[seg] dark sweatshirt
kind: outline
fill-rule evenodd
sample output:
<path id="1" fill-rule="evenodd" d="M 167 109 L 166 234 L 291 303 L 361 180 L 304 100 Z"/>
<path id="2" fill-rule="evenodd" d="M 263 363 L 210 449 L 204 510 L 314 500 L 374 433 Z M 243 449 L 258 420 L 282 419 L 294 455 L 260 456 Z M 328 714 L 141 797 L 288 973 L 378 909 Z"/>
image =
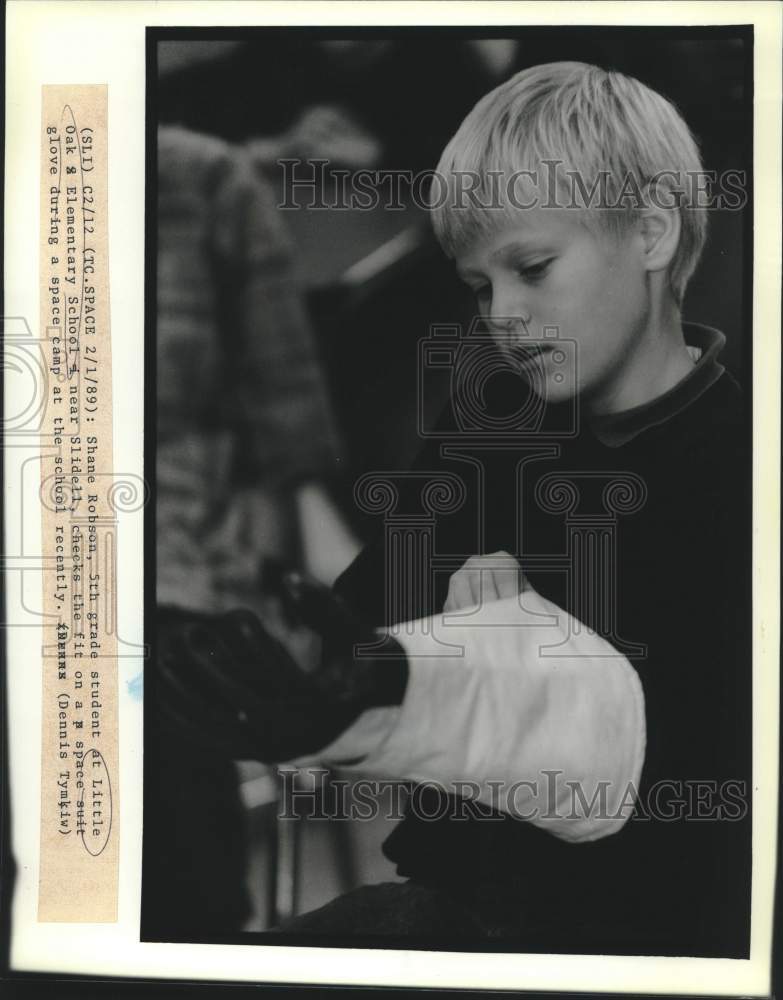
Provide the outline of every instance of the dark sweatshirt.
<path id="1" fill-rule="evenodd" d="M 534 432 L 494 439 L 468 431 L 454 435 L 453 402 L 415 466 L 421 472 L 457 474 L 467 488 L 468 499 L 457 511 L 440 516 L 435 527 L 431 582 L 406 609 L 410 618 L 441 611 L 450 574 L 436 571 L 477 553 L 504 550 L 518 557 L 534 589 L 595 630 L 627 657 L 643 681 L 648 745 L 634 815 L 617 834 L 586 843 L 568 843 L 522 820 L 471 804 L 472 818 L 457 820 L 438 798 L 445 793 L 428 788 L 383 847 L 402 875 L 452 894 L 476 913 L 489 938 L 512 950 L 748 957 L 750 923 L 751 671 L 751 596 L 750 417 L 738 384 L 716 359 L 725 341 L 716 330 L 685 324 L 686 341 L 703 352 L 689 376 L 662 397 L 633 410 L 592 421 L 581 419 L 575 435 L 559 433 L 570 424 L 562 404 L 548 407 Z M 384 541 L 380 536 L 338 580 L 338 589 L 374 625 L 387 622 Z M 500 413 L 511 413 L 508 384 L 486 402 Z M 482 487 L 487 500 L 482 515 L 478 499 Z M 443 724 L 433 705 L 433 725 Z"/>

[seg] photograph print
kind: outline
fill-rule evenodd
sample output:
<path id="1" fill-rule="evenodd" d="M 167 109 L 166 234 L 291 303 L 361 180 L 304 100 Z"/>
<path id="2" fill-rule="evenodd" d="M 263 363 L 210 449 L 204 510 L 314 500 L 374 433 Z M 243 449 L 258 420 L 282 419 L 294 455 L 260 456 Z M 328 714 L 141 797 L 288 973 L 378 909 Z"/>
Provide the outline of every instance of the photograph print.
<path id="1" fill-rule="evenodd" d="M 142 940 L 446 951 L 748 958 L 751 926 L 752 666 L 751 600 L 753 31 L 751 27 L 511 27 L 147 29 L 147 395 L 145 472 L 154 496 L 146 521 L 146 635 Z"/>

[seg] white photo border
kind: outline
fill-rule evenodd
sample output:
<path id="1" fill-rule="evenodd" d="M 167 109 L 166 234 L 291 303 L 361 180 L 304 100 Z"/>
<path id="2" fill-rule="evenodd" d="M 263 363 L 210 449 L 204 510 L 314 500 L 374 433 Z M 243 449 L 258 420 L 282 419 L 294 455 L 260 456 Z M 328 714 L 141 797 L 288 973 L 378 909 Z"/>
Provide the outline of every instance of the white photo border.
<path id="1" fill-rule="evenodd" d="M 42 83 L 109 83 L 109 190 L 115 472 L 143 475 L 146 67 L 146 28 L 180 26 L 461 24 L 487 28 L 494 24 L 753 25 L 755 37 L 754 188 L 754 752 L 752 941 L 750 960 L 504 954 L 259 946 L 148 943 L 139 941 L 142 798 L 142 706 L 127 684 L 142 671 L 142 657 L 131 652 L 143 644 L 143 518 L 129 519 L 118 541 L 118 629 L 130 652 L 119 665 L 122 805 L 120 906 L 116 925 L 41 924 L 36 922 L 40 793 L 40 651 L 34 628 L 13 628 L 8 635 L 8 724 L 12 820 L 11 840 L 16 867 L 9 963 L 13 972 L 251 982 L 405 986 L 455 988 L 768 996 L 770 984 L 778 787 L 779 503 L 781 201 L 781 6 L 773 3 L 570 3 L 458 3 L 178 2 L 58 0 L 10 0 L 7 8 L 6 185 L 5 262 L 6 316 L 29 317 L 34 329 L 38 312 L 39 121 Z M 20 621 L 25 611 L 8 592 L 7 620 Z M 6 482 L 13 488 L 16 456 L 5 451 Z M 6 532 L 14 531 L 14 499 L 7 488 Z M 11 384 L 5 406 L 14 406 Z"/>

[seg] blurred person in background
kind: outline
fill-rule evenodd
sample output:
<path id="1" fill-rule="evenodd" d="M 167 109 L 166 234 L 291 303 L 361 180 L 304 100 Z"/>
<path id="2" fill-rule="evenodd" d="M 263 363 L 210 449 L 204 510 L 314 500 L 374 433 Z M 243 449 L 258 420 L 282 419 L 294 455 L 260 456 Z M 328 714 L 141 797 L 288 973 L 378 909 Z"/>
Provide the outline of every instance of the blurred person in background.
<path id="1" fill-rule="evenodd" d="M 215 139 L 170 126 L 159 130 L 158 361 L 158 602 L 207 609 L 235 607 L 240 597 L 255 602 L 260 558 L 292 555 L 297 531 L 290 501 L 297 484 L 333 471 L 338 452 L 328 400 L 295 269 L 293 250 L 268 185 L 256 174 L 242 150 Z"/>
<path id="2" fill-rule="evenodd" d="M 270 189 L 241 150 L 217 138 L 166 125 L 158 133 L 157 414 L 156 496 L 157 602 L 177 613 L 213 613 L 240 606 L 252 608 L 276 636 L 296 647 L 296 636 L 287 629 L 274 600 L 263 594 L 258 583 L 265 560 L 299 561 L 297 493 L 312 497 L 313 484 L 332 470 L 339 454 L 328 401 L 294 267 L 293 251 Z M 152 748 L 155 778 L 151 784 L 145 838 L 149 869 L 145 894 L 145 924 L 169 937 L 239 929 L 250 914 L 245 885 L 246 837 L 235 763 L 225 755 L 200 753 L 165 731 L 156 731 Z"/>

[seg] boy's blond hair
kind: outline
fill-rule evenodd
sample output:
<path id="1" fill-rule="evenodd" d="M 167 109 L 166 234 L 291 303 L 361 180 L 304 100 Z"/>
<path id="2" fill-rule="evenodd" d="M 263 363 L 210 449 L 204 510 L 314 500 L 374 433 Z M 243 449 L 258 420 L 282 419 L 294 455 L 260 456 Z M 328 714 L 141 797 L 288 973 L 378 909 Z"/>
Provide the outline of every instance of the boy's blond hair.
<path id="1" fill-rule="evenodd" d="M 501 220 L 518 215 L 529 202 L 507 182 L 527 171 L 527 180 L 535 173 L 540 205 L 566 205 L 581 211 L 588 225 L 596 222 L 604 230 L 623 231 L 636 217 L 646 202 L 634 197 L 635 190 L 648 197 L 652 181 L 657 205 L 680 207 L 681 237 L 669 270 L 670 287 L 679 302 L 698 261 L 706 237 L 706 210 L 688 197 L 693 177 L 703 173 L 697 143 L 674 105 L 632 77 L 578 62 L 558 62 L 531 67 L 517 74 L 482 98 L 473 108 L 443 152 L 435 174 L 449 196 L 430 200 L 436 238 L 451 257 L 479 237 L 491 234 Z M 559 191 L 552 191 L 553 177 Z"/>

